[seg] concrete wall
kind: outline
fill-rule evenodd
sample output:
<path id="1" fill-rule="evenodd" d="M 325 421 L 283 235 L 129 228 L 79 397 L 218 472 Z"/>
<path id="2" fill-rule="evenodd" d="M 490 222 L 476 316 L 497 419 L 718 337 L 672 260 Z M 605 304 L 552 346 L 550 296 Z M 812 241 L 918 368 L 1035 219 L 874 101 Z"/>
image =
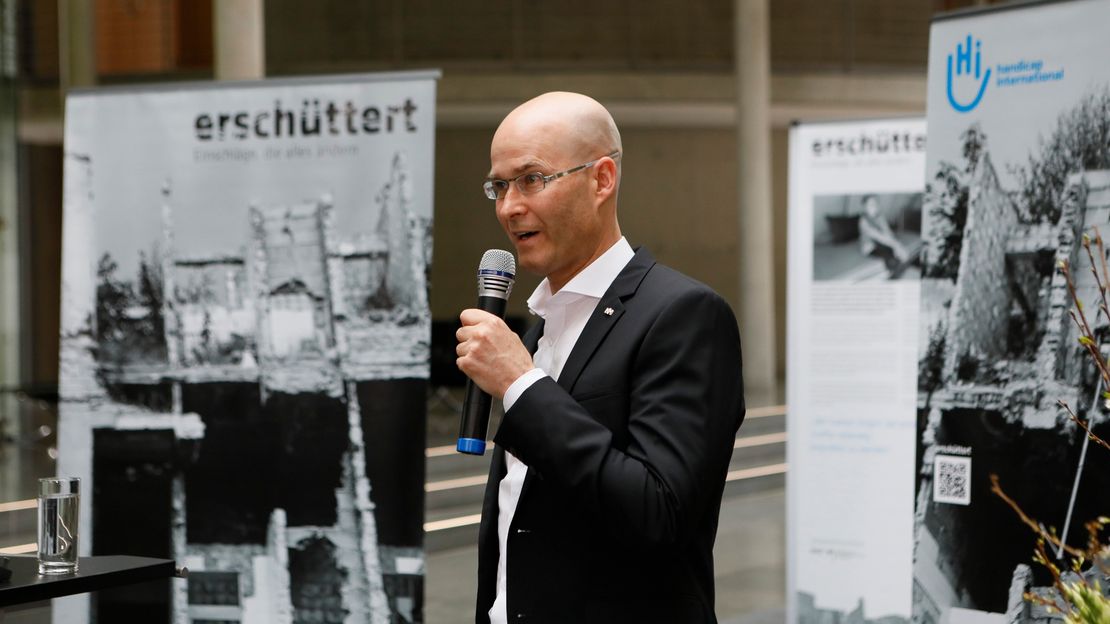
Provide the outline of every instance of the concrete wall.
<path id="1" fill-rule="evenodd" d="M 733 20 L 735 0 L 702 0 L 676 3 L 672 0 L 527 2 L 515 0 L 451 3 L 424 0 L 266 0 L 266 41 L 292 44 L 266 46 L 267 74 L 293 74 L 346 66 L 351 69 L 401 65 L 566 69 L 731 68 L 733 60 Z M 775 69 L 848 71 L 859 68 L 924 69 L 930 19 L 934 12 L 972 4 L 976 0 L 901 0 L 775 0 L 769 5 L 772 65 Z"/>
<path id="2" fill-rule="evenodd" d="M 443 68 L 438 101 L 435 248 L 431 307 L 437 320 L 450 318 L 474 300 L 473 269 L 483 249 L 509 246 L 477 186 L 488 165 L 488 141 L 500 117 L 517 103 L 545 90 L 564 89 L 589 93 L 610 106 L 623 130 L 627 151 L 621 222 L 631 243 L 648 245 L 659 259 L 711 285 L 738 308 L 738 210 L 767 209 L 737 205 L 735 127 L 734 0 L 676 3 L 671 0 L 598 3 L 583 0 L 543 3 L 508 0 L 455 4 L 423 0 L 264 0 L 265 74 L 271 77 L 434 67 Z M 924 74 L 930 16 L 941 7 L 933 0 L 892 3 L 887 0 L 776 0 L 770 4 L 772 150 L 775 304 L 780 374 L 784 366 L 786 175 L 786 129 L 792 120 L 859 118 L 923 113 L 925 85 Z M 102 82 L 202 79 L 212 76 L 211 3 L 157 0 L 144 12 L 128 12 L 125 0 L 98 0 L 96 13 L 88 13 L 100 36 L 90 49 Z M 24 144 L 58 146 L 62 127 L 58 83 L 60 68 L 57 2 L 31 2 L 21 32 L 29 52 L 20 69 L 29 80 L 20 92 L 19 137 Z M 135 24 L 153 15 L 174 15 L 174 25 L 141 42 L 108 34 L 137 32 Z M 520 279 L 510 312 L 523 314 L 523 302 L 537 280 Z M 59 184 L 55 172 L 33 165 L 20 184 L 50 175 Z M 57 351 L 48 341 L 34 340 L 33 351 L 49 354 Z M 52 236 L 33 245 L 59 253 Z M 974 0 L 945 0 L 943 8 L 958 8 Z M 37 198 L 26 213 L 43 211 Z"/>

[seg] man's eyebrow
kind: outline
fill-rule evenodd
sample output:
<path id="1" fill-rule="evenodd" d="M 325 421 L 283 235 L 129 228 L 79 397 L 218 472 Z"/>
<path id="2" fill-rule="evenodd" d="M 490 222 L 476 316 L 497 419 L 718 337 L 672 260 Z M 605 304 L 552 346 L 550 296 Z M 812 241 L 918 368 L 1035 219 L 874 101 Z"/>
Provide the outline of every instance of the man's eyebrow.
<path id="1" fill-rule="evenodd" d="M 543 169 L 548 165 L 535 160 L 530 160 L 510 170 L 510 174 L 507 178 L 512 178 L 516 174 L 520 174 Z M 508 179 L 506 178 L 499 178 L 491 171 L 487 176 L 486 180 L 501 179 Z"/>

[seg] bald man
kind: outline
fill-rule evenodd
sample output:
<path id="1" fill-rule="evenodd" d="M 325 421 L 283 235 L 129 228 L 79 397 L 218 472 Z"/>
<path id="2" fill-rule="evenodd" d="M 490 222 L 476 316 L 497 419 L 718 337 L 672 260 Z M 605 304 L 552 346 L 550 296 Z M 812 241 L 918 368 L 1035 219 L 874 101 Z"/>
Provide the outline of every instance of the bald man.
<path id="1" fill-rule="evenodd" d="M 643 248 L 633 250 L 621 233 L 616 213 L 623 149 L 615 122 L 598 102 L 579 94 L 549 93 L 524 103 L 505 118 L 492 138 L 490 171 L 484 187 L 524 269 L 546 277 L 528 300 L 529 309 L 542 319 L 520 341 L 497 316 L 475 309 L 462 311 L 457 350 L 459 368 L 484 390 L 503 401 L 506 413 L 497 431 L 479 535 L 477 622 L 638 623 L 715 623 L 712 552 L 726 473 L 744 410 L 739 333 L 731 308 L 708 287 L 660 264 Z M 678 206 L 695 220 L 697 207 Z"/>

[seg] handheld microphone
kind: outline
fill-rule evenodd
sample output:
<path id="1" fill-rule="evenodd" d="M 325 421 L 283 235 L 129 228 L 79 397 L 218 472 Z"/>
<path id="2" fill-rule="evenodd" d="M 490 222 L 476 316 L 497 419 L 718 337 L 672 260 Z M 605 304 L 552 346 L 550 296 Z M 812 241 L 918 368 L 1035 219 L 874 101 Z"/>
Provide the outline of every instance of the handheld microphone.
<path id="1" fill-rule="evenodd" d="M 511 253 L 503 250 L 492 249 L 485 252 L 481 259 L 477 274 L 478 288 L 478 301 L 477 308 L 503 318 L 508 298 L 515 280 L 515 260 Z M 457 445 L 457 452 L 475 455 L 483 455 L 486 448 L 486 438 L 492 402 L 492 397 L 468 378 L 461 418 L 460 430 Z"/>

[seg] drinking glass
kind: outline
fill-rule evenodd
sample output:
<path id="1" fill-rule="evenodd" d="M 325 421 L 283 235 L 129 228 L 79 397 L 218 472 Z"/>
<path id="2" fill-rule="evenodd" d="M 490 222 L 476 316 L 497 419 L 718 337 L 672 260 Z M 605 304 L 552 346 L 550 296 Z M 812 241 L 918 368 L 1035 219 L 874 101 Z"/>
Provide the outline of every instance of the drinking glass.
<path id="1" fill-rule="evenodd" d="M 78 570 L 78 543 L 79 493 L 80 479 L 73 477 L 60 477 L 39 479 L 37 547 L 38 545 L 38 570 L 41 575 L 71 574 Z"/>

